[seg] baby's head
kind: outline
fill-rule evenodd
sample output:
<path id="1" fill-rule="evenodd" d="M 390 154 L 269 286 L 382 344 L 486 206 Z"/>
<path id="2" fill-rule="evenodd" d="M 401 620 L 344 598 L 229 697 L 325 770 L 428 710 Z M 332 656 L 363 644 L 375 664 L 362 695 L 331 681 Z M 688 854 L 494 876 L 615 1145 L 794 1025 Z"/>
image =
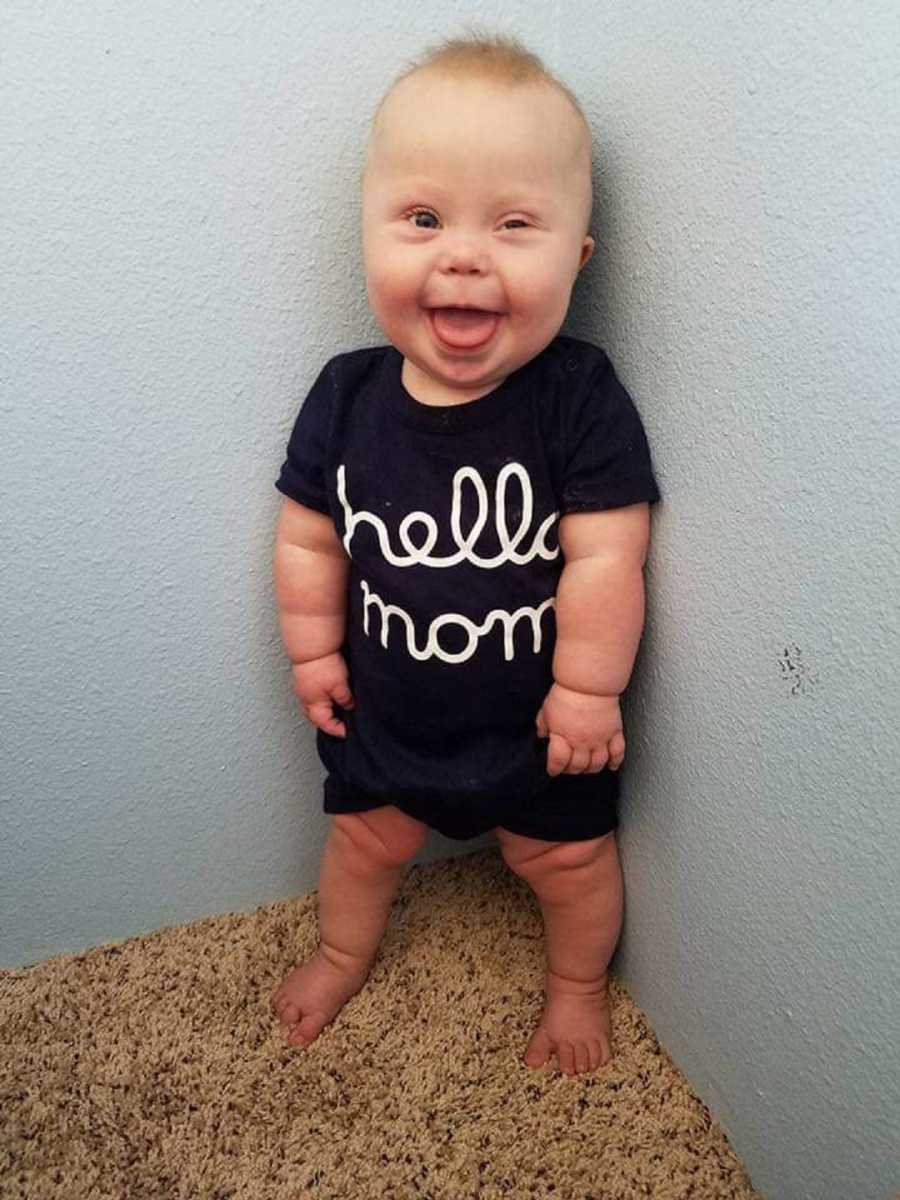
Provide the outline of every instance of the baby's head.
<path id="1" fill-rule="evenodd" d="M 569 91 L 546 71 L 539 59 L 509 37 L 462 38 L 444 43 L 396 80 L 375 112 L 363 174 L 363 247 L 369 304 L 386 337 L 404 355 L 403 382 L 424 403 L 458 403 L 484 395 L 548 345 L 564 323 L 575 278 L 593 252 L 594 242 L 587 232 L 591 213 L 591 138 L 586 119 Z"/>

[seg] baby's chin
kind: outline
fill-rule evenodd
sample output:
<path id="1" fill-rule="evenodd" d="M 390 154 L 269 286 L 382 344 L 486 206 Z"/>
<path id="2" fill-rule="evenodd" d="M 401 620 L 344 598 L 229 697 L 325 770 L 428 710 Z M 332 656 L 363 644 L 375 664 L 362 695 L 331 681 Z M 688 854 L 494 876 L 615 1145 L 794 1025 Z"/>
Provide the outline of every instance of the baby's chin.
<path id="1" fill-rule="evenodd" d="M 413 350 L 413 354 L 405 354 L 402 381 L 407 390 L 416 398 L 425 403 L 438 403 L 443 404 L 464 403 L 478 398 L 500 385 L 510 372 L 503 364 L 497 365 L 478 364 L 473 361 L 442 364 L 424 359 Z"/>

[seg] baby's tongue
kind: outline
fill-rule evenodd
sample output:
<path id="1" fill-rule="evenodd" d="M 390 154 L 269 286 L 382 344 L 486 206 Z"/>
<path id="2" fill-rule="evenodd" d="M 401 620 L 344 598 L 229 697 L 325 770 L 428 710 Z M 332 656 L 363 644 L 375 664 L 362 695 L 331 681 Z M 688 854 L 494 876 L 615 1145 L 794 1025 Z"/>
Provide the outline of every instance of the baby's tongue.
<path id="1" fill-rule="evenodd" d="M 461 347 L 478 345 L 489 338 L 493 332 L 499 319 L 498 313 L 475 309 L 449 308 L 436 308 L 433 312 L 433 319 L 438 335 L 447 343 Z"/>

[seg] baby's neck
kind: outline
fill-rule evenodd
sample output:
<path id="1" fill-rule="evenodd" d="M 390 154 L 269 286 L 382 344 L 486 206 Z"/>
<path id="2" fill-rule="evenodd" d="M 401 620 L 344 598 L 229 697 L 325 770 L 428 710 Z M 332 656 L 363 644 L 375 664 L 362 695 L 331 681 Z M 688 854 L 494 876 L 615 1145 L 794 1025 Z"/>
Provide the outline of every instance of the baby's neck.
<path id="1" fill-rule="evenodd" d="M 476 388 L 468 389 L 447 387 L 422 371 L 408 359 L 404 357 L 401 373 L 401 381 L 404 387 L 414 399 L 427 406 L 442 407 L 457 406 L 468 403 L 483 396 L 499 387 L 504 381 L 505 377 L 493 380 Z"/>

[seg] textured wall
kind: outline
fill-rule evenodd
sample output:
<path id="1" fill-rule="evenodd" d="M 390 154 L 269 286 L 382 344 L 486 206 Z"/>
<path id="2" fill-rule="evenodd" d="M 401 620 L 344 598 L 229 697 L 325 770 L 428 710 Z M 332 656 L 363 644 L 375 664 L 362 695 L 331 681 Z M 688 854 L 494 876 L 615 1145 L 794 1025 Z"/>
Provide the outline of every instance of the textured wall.
<path id="1" fill-rule="evenodd" d="M 881 1200 L 900 1191 L 898 1009 L 898 650 L 898 270 L 898 9 L 890 0 L 856 6 L 645 1 L 604 7 L 566 0 L 564 29 L 593 29 L 593 36 L 562 37 L 561 70 L 588 104 L 595 133 L 598 193 L 595 217 L 604 249 L 578 306 L 577 326 L 605 343 L 642 409 L 660 467 L 665 502 L 655 509 L 648 627 L 630 700 L 631 759 L 622 844 L 628 884 L 626 934 L 617 966 L 672 1054 L 722 1121 L 760 1189 L 772 1200 Z"/>
<path id="2" fill-rule="evenodd" d="M 2 384 L 2 769 L 0 773 L 0 963 L 17 964 L 209 913 L 242 909 L 314 888 L 326 827 L 313 733 L 294 700 L 277 626 L 269 563 L 280 497 L 273 486 L 298 404 L 328 356 L 384 338 L 368 313 L 361 262 L 358 184 L 365 132 L 376 98 L 405 59 L 473 14 L 466 5 L 389 6 L 365 27 L 355 4 L 131 0 L 86 5 L 9 0 L 0 7 L 1 248 L 6 270 L 0 356 Z M 495 21 L 545 48 L 553 41 L 554 16 L 521 1 L 495 6 Z M 460 849 L 435 835 L 432 854 Z"/>

